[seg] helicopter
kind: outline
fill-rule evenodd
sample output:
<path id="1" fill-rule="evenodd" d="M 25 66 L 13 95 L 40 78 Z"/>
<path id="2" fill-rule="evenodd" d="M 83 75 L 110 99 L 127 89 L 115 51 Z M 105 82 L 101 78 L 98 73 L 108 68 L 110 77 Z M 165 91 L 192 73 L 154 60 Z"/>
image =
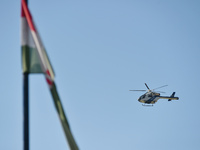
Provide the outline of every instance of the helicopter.
<path id="1" fill-rule="evenodd" d="M 167 86 L 169 85 L 165 85 L 151 90 L 145 82 L 145 86 L 146 86 L 148 90 L 128 90 L 131 91 L 148 91 L 145 94 L 141 95 L 138 99 L 139 102 L 144 103 L 143 106 L 153 106 L 153 104 L 154 104 L 160 99 L 168 99 L 168 101 L 174 100 L 178 100 L 179 98 L 180 97 L 175 97 L 175 92 L 173 92 L 171 96 L 160 96 L 160 93 L 165 93 L 160 91 L 155 92 L 156 89 L 162 88 Z"/>

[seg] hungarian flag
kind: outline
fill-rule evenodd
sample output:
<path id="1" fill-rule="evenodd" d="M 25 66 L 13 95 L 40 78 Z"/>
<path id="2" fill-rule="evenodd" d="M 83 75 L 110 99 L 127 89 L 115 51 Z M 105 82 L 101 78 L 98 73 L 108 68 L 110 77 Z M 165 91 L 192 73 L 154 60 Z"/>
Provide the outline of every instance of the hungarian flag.
<path id="1" fill-rule="evenodd" d="M 57 91 L 56 86 L 54 80 L 54 72 L 46 52 L 36 28 L 33 21 L 32 17 L 28 8 L 25 0 L 22 0 L 21 19 L 21 32 L 22 56 L 22 60 L 23 72 L 26 73 L 43 73 L 45 76 L 46 80 L 51 92 L 54 102 L 57 111 L 67 140 L 70 148 L 72 150 L 78 150 L 78 147 L 74 139 L 72 134 L 66 117 L 59 97 Z"/>

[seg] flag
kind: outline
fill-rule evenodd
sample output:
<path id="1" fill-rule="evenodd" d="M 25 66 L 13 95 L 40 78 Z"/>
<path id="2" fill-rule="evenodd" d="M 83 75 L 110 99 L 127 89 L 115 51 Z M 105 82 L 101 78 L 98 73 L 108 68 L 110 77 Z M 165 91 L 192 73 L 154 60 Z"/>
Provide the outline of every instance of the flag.
<path id="1" fill-rule="evenodd" d="M 22 63 L 23 73 L 43 73 L 42 70 L 40 63 L 38 54 L 37 53 L 36 47 L 35 45 L 29 29 L 27 21 L 25 17 L 24 11 L 22 9 L 21 18 L 21 40 L 22 58 Z"/>
<path id="2" fill-rule="evenodd" d="M 21 15 L 22 35 L 22 56 L 23 72 L 28 73 L 42 73 L 44 74 L 52 96 L 58 114 L 69 146 L 71 150 L 78 150 L 78 147 L 72 134 L 66 117 L 58 94 L 54 80 L 55 75 L 46 52 L 36 28 L 33 21 L 32 17 L 25 1 L 26 0 L 22 0 L 22 11 Z"/>
<path id="3" fill-rule="evenodd" d="M 44 73 L 45 69 L 44 67 L 48 68 L 50 74 L 53 79 L 55 77 L 54 72 L 49 60 L 49 59 L 43 45 L 39 35 L 36 30 L 36 29 L 30 13 L 27 6 L 26 8 L 28 9 L 24 10 L 22 6 L 21 16 L 21 34 L 22 56 L 23 72 L 32 73 Z M 27 3 L 23 0 L 22 1 L 22 5 L 23 7 L 23 3 L 25 4 Z M 27 13 L 24 12 L 26 11 Z"/>

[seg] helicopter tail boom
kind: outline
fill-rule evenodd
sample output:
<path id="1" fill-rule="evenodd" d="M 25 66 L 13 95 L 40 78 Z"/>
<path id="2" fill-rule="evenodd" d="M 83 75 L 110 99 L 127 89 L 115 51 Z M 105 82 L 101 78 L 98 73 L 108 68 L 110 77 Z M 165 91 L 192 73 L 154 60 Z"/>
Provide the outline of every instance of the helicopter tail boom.
<path id="1" fill-rule="evenodd" d="M 170 97 L 166 96 L 160 96 L 161 99 L 168 99 L 168 101 L 174 100 L 178 100 L 180 98 L 178 97 L 173 97 L 175 96 L 175 92 L 174 91 Z"/>

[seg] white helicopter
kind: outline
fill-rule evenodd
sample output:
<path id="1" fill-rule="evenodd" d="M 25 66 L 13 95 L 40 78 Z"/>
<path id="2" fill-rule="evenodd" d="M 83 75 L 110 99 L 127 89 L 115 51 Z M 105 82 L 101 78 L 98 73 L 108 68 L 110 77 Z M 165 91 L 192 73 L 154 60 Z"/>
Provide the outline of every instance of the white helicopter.
<path id="1" fill-rule="evenodd" d="M 145 106 L 153 106 L 153 104 L 154 104 L 160 99 L 168 99 L 168 101 L 174 100 L 178 100 L 179 98 L 180 97 L 175 97 L 175 92 L 173 92 L 171 96 L 160 96 L 160 93 L 165 93 L 163 92 L 157 92 L 159 91 L 155 92 L 154 90 L 165 87 L 165 86 L 169 86 L 167 85 L 166 85 L 156 88 L 152 90 L 150 90 L 150 89 L 145 82 L 145 86 L 146 86 L 148 90 L 129 90 L 132 91 L 147 91 L 146 93 L 139 97 L 138 101 L 145 104 L 142 105 Z M 150 104 L 152 105 L 149 105 Z"/>

